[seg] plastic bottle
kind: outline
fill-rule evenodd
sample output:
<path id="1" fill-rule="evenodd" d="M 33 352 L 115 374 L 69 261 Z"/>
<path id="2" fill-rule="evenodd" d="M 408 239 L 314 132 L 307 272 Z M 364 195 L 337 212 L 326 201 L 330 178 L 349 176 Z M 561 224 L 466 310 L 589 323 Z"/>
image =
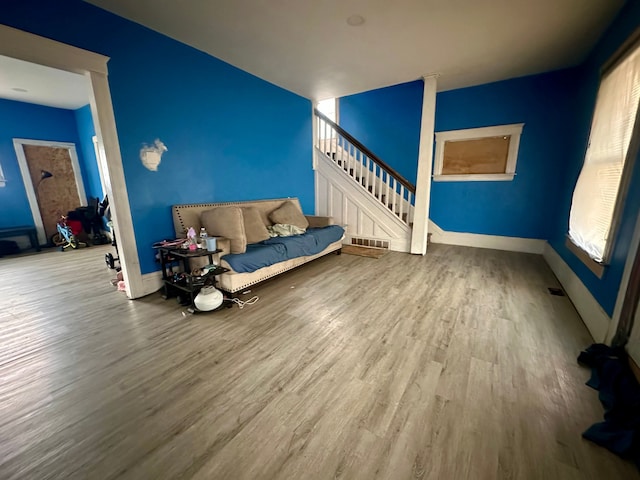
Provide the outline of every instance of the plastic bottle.
<path id="1" fill-rule="evenodd" d="M 206 248 L 206 242 L 208 237 L 208 233 L 206 231 L 205 227 L 201 227 L 199 237 L 199 244 L 200 248 Z"/>

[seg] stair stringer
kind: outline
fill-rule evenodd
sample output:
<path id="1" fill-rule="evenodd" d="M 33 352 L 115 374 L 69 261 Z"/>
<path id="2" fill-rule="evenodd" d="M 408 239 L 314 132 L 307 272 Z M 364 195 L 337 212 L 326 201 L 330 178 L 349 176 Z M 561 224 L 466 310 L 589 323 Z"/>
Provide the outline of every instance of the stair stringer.
<path id="1" fill-rule="evenodd" d="M 353 237 L 379 240 L 389 242 L 389 249 L 402 252 L 410 252 L 411 228 L 402 221 L 361 185 L 357 183 L 329 158 L 316 149 L 313 150 L 316 157 L 315 183 L 316 195 L 316 215 L 333 216 L 335 224 L 345 226 L 345 243 L 350 243 Z"/>

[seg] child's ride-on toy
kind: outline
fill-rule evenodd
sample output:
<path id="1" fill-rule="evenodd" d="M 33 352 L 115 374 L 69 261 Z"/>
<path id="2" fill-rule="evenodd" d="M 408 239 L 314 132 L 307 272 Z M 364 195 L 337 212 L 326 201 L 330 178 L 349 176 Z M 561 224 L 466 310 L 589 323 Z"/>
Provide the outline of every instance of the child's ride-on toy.
<path id="1" fill-rule="evenodd" d="M 61 252 L 69 248 L 76 249 L 82 247 L 88 247 L 87 243 L 77 240 L 76 235 L 82 230 L 82 226 L 80 222 L 76 222 L 68 221 L 67 216 L 62 215 L 57 223 L 57 227 L 58 233 L 53 235 L 51 239 L 53 244 L 60 247 Z M 77 223 L 77 228 L 75 232 L 72 223 Z"/>

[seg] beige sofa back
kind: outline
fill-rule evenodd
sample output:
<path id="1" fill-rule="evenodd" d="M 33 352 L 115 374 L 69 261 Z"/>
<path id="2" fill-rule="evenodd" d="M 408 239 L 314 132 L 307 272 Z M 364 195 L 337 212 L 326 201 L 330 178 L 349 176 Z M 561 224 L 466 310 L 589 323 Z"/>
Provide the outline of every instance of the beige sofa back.
<path id="1" fill-rule="evenodd" d="M 200 216 L 203 211 L 223 206 L 255 207 L 259 210 L 266 226 L 272 224 L 268 218 L 269 213 L 282 205 L 285 201 L 292 201 L 301 210 L 299 199 L 295 198 L 273 199 L 250 201 L 210 203 L 174 205 L 172 209 L 173 220 L 176 238 L 184 238 L 189 227 L 193 227 L 197 232 L 201 229 Z"/>

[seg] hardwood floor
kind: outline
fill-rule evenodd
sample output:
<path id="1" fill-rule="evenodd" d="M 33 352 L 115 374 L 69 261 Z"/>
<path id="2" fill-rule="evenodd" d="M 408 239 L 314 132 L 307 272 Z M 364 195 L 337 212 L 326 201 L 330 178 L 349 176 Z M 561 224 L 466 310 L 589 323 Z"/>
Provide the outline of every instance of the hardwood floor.
<path id="1" fill-rule="evenodd" d="M 439 245 L 432 245 L 426 257 L 391 252 L 378 260 L 348 255 L 330 255 L 253 289 L 261 298 L 256 305 L 213 313 L 183 316 L 184 307 L 155 295 L 131 302 L 109 284 L 112 273 L 102 266 L 107 247 L 0 260 L 0 478 L 5 479 L 400 479 L 640 479 L 634 466 L 581 438 L 582 431 L 603 417 L 597 393 L 584 385 L 590 373 L 576 364 L 576 355 L 593 341 L 567 298 L 549 295 L 547 287 L 559 285 L 540 256 Z"/>

